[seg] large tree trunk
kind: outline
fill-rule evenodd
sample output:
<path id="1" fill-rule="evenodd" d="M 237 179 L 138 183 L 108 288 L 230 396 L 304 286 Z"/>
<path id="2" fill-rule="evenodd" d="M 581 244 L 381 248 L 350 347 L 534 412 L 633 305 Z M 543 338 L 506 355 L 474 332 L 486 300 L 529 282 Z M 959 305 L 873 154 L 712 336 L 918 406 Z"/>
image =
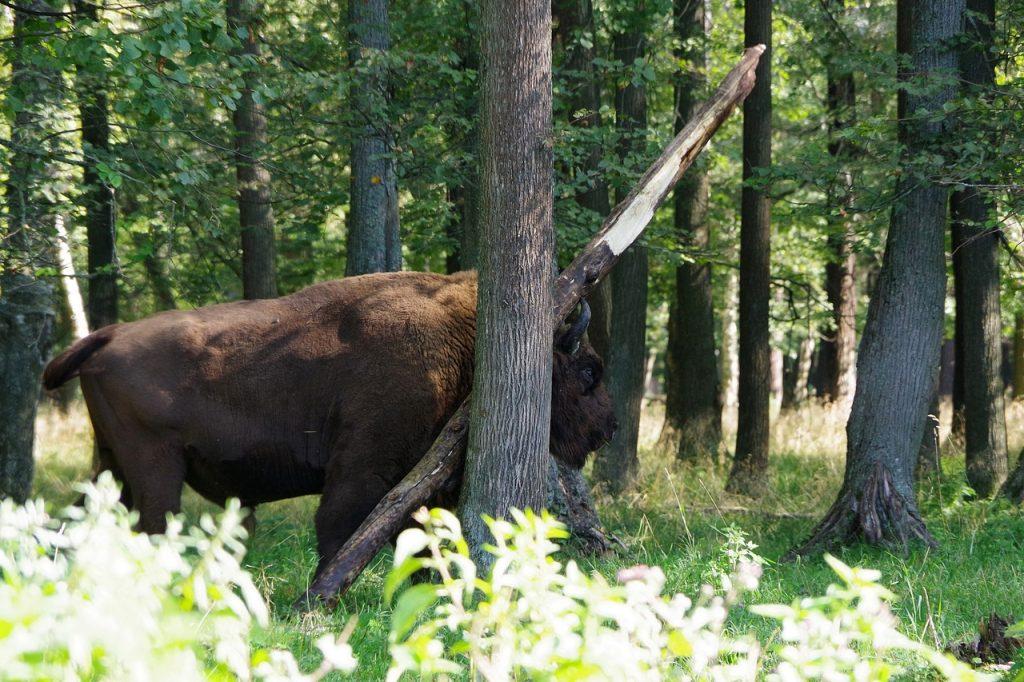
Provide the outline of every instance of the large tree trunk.
<path id="1" fill-rule="evenodd" d="M 968 481 L 978 495 L 988 497 L 995 494 L 1008 475 L 1008 458 L 1002 374 L 1002 321 L 1000 303 L 1000 231 L 991 225 L 992 199 L 979 187 L 989 181 L 978 176 L 967 189 L 953 193 L 951 204 L 952 221 L 960 237 L 957 256 L 953 260 L 961 265 L 955 269 L 958 293 L 956 309 L 958 332 L 957 346 L 962 368 L 965 430 L 966 473 Z M 988 91 L 994 84 L 994 65 L 989 61 L 995 12 L 995 0 L 967 0 L 966 41 L 959 58 L 962 81 Z"/>
<path id="2" fill-rule="evenodd" d="M 720 125 L 753 87 L 756 64 L 765 49 L 762 45 L 745 50 L 743 58 L 722 83 L 717 91 L 644 174 L 635 188 L 608 216 L 597 234 L 555 281 L 553 323 L 562 321 L 582 298 L 586 298 L 646 227 L 675 184 Z M 469 406 L 468 399 L 454 414 L 420 461 L 374 509 L 353 535 L 328 563 L 315 582 L 295 606 L 304 607 L 316 600 L 333 601 L 351 585 L 377 552 L 407 521 L 410 513 L 426 502 L 440 490 L 457 483 L 466 446 Z"/>
<path id="3" fill-rule="evenodd" d="M 240 46 L 235 52 L 243 83 L 240 97 L 233 112 L 234 140 L 237 186 L 237 201 L 241 236 L 243 293 L 246 299 L 273 298 L 277 296 L 275 227 L 271 198 L 271 175 L 264 162 L 267 150 L 266 116 L 261 102 L 254 94 L 259 82 L 257 70 L 260 61 L 259 28 L 261 24 L 261 6 L 258 0 L 226 0 L 226 17 L 233 36 L 243 33 Z"/>
<path id="4" fill-rule="evenodd" d="M 847 458 L 843 485 L 837 499 L 807 542 L 795 551 L 801 553 L 859 539 L 904 548 L 913 539 L 935 544 L 917 510 L 914 489 L 914 471 L 937 375 L 942 337 L 946 270 L 944 244 L 948 190 L 908 168 L 900 175 L 881 271 L 871 299 L 857 364 L 857 385 L 847 429 Z M 956 56 L 950 44 L 959 31 L 964 2 L 940 2 L 936 0 L 898 0 L 898 50 L 908 56 L 915 74 L 949 75 L 956 67 Z M 900 134 L 908 162 L 941 141 L 948 128 L 942 117 L 943 105 L 954 96 L 954 88 L 947 85 L 925 95 L 900 90 Z"/>
<path id="5" fill-rule="evenodd" d="M 349 37 L 350 41 L 349 60 L 353 75 L 351 99 L 357 123 L 351 150 L 350 210 L 347 222 L 347 252 L 346 275 L 400 270 L 402 257 L 399 230 L 398 198 L 392 136 L 387 110 L 390 97 L 390 87 L 387 66 L 382 60 L 390 48 L 389 24 L 387 0 L 356 0 L 348 3 Z"/>
<path id="6" fill-rule="evenodd" d="M 81 60 L 76 66 L 75 86 L 82 128 L 81 135 L 84 164 L 83 168 L 85 221 L 87 231 L 88 317 L 91 328 L 96 329 L 116 322 L 118 315 L 118 278 L 116 254 L 116 227 L 113 189 L 102 180 L 97 169 L 100 163 L 109 163 L 110 151 L 107 94 L 107 79 L 101 56 L 90 52 L 90 58 Z M 97 5 L 81 0 L 74 0 L 76 21 L 85 26 L 97 21 Z"/>
<path id="7" fill-rule="evenodd" d="M 0 237 L 0 376 L 4 385 L 0 395 L 0 498 L 10 497 L 21 503 L 31 494 L 35 419 L 40 389 L 40 374 L 47 355 L 53 317 L 50 287 L 34 277 L 39 255 L 52 253 L 47 224 L 55 214 L 43 188 L 50 170 L 39 163 L 39 155 L 45 155 L 53 139 L 46 128 L 43 108 L 55 105 L 59 87 L 59 74 L 38 68 L 42 56 L 31 52 L 45 48 L 41 43 L 26 44 L 25 33 L 40 33 L 39 19 L 16 11 L 14 15 L 11 73 L 7 98 L 16 98 L 20 105 L 11 124 L 10 135 L 12 147 L 5 191 L 7 223 Z M 36 1 L 29 6 L 38 11 L 54 11 L 48 4 Z"/>
<path id="8" fill-rule="evenodd" d="M 670 308 L 666 357 L 666 428 L 675 433 L 678 444 L 677 457 L 684 459 L 712 456 L 717 452 L 721 438 L 722 409 L 717 366 L 712 291 L 711 266 L 704 258 L 709 248 L 710 236 L 707 214 L 709 193 L 709 179 L 705 166 L 699 163 L 681 180 L 674 193 L 674 223 L 678 240 L 696 259 L 677 265 L 675 273 L 675 296 Z M 692 116 L 707 85 L 707 41 L 709 21 L 705 0 L 674 0 L 674 26 L 680 45 L 675 55 L 680 64 L 675 83 L 675 131 L 679 131 Z"/>
<path id="9" fill-rule="evenodd" d="M 482 168 L 482 197 L 477 330 L 471 424 L 459 514 L 477 560 L 487 562 L 481 546 L 492 539 L 480 516 L 504 517 L 511 507 L 540 509 L 545 503 L 551 397 L 551 319 L 553 284 L 550 272 L 554 254 L 551 124 L 552 110 L 550 4 L 533 0 L 486 0 L 482 6 L 482 53 L 483 57 L 481 154 Z"/>
<path id="10" fill-rule="evenodd" d="M 751 185 L 757 169 L 768 169 L 771 164 L 771 113 L 772 1 L 745 3 L 744 39 L 747 46 L 765 43 L 768 49 L 759 64 L 755 88 L 744 104 L 743 127 L 743 173 L 744 185 L 742 190 L 739 301 L 739 372 L 737 434 L 733 465 L 726 486 L 728 492 L 757 496 L 764 492 L 768 464 L 770 392 L 771 379 L 769 322 L 771 211 L 769 197 L 761 190 Z"/>
<path id="11" fill-rule="evenodd" d="M 447 256 L 446 265 L 448 273 L 476 268 L 478 259 L 479 167 L 478 163 L 479 107 L 477 81 L 467 77 L 464 82 L 468 84 L 460 95 L 460 117 L 471 124 L 469 130 L 450 129 L 448 136 L 460 146 L 463 156 L 455 170 L 454 177 L 447 188 L 447 198 L 452 207 L 453 214 L 448 226 L 448 233 L 452 246 Z M 479 74 L 478 16 L 475 2 L 463 0 L 462 7 L 465 26 L 461 28 L 455 42 L 455 50 L 462 70 L 475 75 Z"/>
<path id="12" fill-rule="evenodd" d="M 33 449 L 36 412 L 40 390 L 39 380 L 47 354 L 53 317 L 50 286 L 28 275 L 9 273 L 0 276 L 0 374 L 3 378 L 3 390 L 0 394 L 0 499 L 9 497 L 20 503 L 27 498 L 31 490 L 33 471 Z"/>
<path id="13" fill-rule="evenodd" d="M 828 242 L 831 258 L 826 267 L 826 291 L 832 310 L 831 327 L 825 332 L 831 343 L 826 346 L 832 356 L 825 363 L 830 372 L 826 378 L 825 395 L 830 400 L 843 405 L 852 399 L 855 383 L 856 329 L 856 256 L 853 248 L 854 228 L 851 207 L 853 203 L 853 177 L 849 168 L 850 144 L 841 137 L 854 120 L 856 99 L 853 73 L 837 64 L 841 61 L 833 57 L 827 64 L 829 125 L 829 154 L 840 166 L 829 192 L 830 221 Z M 845 0 L 829 0 L 834 12 L 845 12 Z M 835 46 L 839 46 L 839 36 L 831 36 Z"/>
<path id="14" fill-rule="evenodd" d="M 607 311 L 608 347 L 603 349 L 606 368 L 604 378 L 612 398 L 619 427 L 611 441 L 597 453 L 593 470 L 595 481 L 612 492 L 621 491 L 630 485 L 638 469 L 637 451 L 644 382 L 648 272 L 648 253 L 644 244 L 634 244 L 622 257 L 609 278 L 607 308 L 597 307 L 603 313 Z M 630 79 L 624 87 L 617 88 L 615 95 L 616 124 L 622 136 L 618 154 L 623 161 L 643 150 L 647 125 L 647 96 L 645 86 Z M 621 17 L 627 29 L 612 36 L 615 60 L 631 70 L 636 61 L 645 59 L 648 8 L 644 2 L 638 2 Z"/>

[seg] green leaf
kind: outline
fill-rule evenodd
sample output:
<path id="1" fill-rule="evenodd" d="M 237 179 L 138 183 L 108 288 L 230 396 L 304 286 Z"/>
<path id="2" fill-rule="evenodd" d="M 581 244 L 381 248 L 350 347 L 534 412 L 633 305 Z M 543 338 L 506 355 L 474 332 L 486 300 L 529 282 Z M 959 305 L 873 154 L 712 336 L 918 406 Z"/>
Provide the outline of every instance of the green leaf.
<path id="1" fill-rule="evenodd" d="M 385 580 L 383 592 L 384 600 L 390 603 L 395 592 L 411 575 L 423 567 L 423 560 L 416 557 L 409 557 L 396 566 L 390 571 Z"/>
<path id="2" fill-rule="evenodd" d="M 392 614 L 391 634 L 395 640 L 400 640 L 408 633 L 415 623 L 416 619 L 429 607 L 436 602 L 438 586 L 425 583 L 412 586 L 401 594 Z"/>

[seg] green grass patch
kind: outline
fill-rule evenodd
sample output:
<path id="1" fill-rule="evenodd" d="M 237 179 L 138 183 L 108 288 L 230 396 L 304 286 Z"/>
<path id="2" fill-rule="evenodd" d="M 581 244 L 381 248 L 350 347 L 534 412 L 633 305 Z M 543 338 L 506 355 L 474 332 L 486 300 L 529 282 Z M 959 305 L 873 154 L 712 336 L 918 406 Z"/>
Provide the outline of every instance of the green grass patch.
<path id="1" fill-rule="evenodd" d="M 656 446 L 659 417 L 653 409 L 646 415 L 640 477 L 632 491 L 613 500 L 598 495 L 597 500 L 605 526 L 627 547 L 613 556 L 599 559 L 572 556 L 571 547 L 564 553 L 588 568 L 612 578 L 618 569 L 640 563 L 661 566 L 667 577 L 666 591 L 693 594 L 708 577 L 729 525 L 741 528 L 768 561 L 756 599 L 760 603 L 789 602 L 801 596 L 823 594 L 835 576 L 820 557 L 779 564 L 785 552 L 807 535 L 832 501 L 841 481 L 843 465 L 843 416 L 818 406 L 783 415 L 775 422 L 768 495 L 757 502 L 724 493 L 725 462 L 697 465 L 679 462 Z M 899 597 L 893 607 L 905 634 L 936 647 L 975 634 L 978 622 L 992 613 L 1024 617 L 1024 509 L 997 502 L 964 499 L 963 457 L 953 448 L 947 448 L 941 478 L 921 484 L 918 497 L 927 525 L 941 545 L 935 550 L 917 548 L 907 556 L 859 545 L 836 553 L 847 564 L 880 569 L 884 584 Z M 258 633 L 255 644 L 289 647 L 303 664 L 313 666 L 320 657 L 312 642 L 327 629 L 340 630 L 353 616 L 359 620 L 351 642 L 360 661 L 360 679 L 382 679 L 388 665 L 387 640 L 391 607 L 382 598 L 384 577 L 390 565 L 390 550 L 379 555 L 334 612 L 296 615 L 289 606 L 308 587 L 317 559 L 312 521 L 317 499 L 310 497 L 264 505 L 257 512 L 257 531 L 244 562 L 274 609 L 272 626 Z M 67 416 L 47 408 L 38 423 L 36 494 L 58 506 L 76 499 L 72 484 L 87 477 L 92 439 L 82 407 L 76 405 Z M 736 631 L 753 631 L 763 643 L 776 635 L 773 624 L 738 610 L 730 623 Z M 185 515 L 194 518 L 213 507 L 189 492 L 184 503 Z M 1024 421 L 1013 418 L 1024 411 L 1018 404 L 1007 417 L 1011 427 Z M 1015 429 L 1010 446 L 1019 450 L 1023 433 Z"/>

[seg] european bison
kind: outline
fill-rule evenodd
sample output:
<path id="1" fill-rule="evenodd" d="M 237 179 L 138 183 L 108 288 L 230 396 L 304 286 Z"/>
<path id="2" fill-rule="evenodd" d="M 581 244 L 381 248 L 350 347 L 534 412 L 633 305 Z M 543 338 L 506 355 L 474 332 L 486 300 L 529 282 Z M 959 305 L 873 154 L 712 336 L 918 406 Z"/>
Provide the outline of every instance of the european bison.
<path id="1" fill-rule="evenodd" d="M 388 491 L 413 467 L 472 388 L 477 287 L 475 272 L 444 275 L 406 272 L 368 275 L 321 283 L 280 299 L 221 304 L 189 311 L 166 311 L 136 322 L 106 326 L 78 342 L 46 366 L 43 385 L 52 390 L 78 374 L 95 432 L 101 469 L 110 469 L 124 485 L 124 503 L 140 511 L 140 527 L 147 532 L 163 532 L 167 512 L 178 512 L 183 482 L 216 504 L 237 496 L 245 506 L 308 494 L 323 493 L 315 521 L 322 567 Z M 608 395 L 601 383 L 602 363 L 582 337 L 590 314 L 587 308 L 556 340 L 552 388 L 551 453 L 578 469 L 588 454 L 610 439 L 616 426 Z"/>

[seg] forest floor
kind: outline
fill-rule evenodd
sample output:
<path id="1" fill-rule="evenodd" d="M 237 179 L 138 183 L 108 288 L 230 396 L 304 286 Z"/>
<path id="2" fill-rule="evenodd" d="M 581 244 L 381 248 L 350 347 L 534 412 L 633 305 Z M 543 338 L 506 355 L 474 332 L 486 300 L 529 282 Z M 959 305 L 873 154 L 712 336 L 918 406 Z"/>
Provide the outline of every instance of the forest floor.
<path id="1" fill-rule="evenodd" d="M 846 416 L 833 409 L 812 405 L 797 411 L 784 411 L 773 424 L 769 493 L 757 501 L 725 494 L 725 464 L 681 464 L 657 445 L 661 415 L 658 403 L 650 404 L 644 414 L 640 479 L 631 494 L 596 499 L 605 526 L 629 548 L 609 559 L 577 559 L 583 566 L 612 577 L 619 568 L 639 563 L 662 566 L 667 576 L 666 591 L 695 594 L 706 577 L 710 558 L 717 556 L 727 528 L 740 528 L 768 561 L 756 599 L 759 603 L 788 603 L 797 597 L 823 594 L 835 577 L 819 557 L 784 564 L 776 561 L 806 535 L 831 504 L 843 476 Z M 1024 617 L 1024 509 L 987 501 L 966 501 L 962 453 L 946 445 L 941 479 L 923 484 L 918 497 L 927 525 L 940 544 L 937 550 L 916 549 L 907 556 L 860 546 L 837 553 L 845 563 L 881 569 L 884 584 L 898 596 L 893 608 L 905 634 L 938 647 L 976 634 L 979 621 L 991 615 Z M 379 555 L 334 612 L 293 616 L 288 605 L 306 589 L 316 562 L 312 517 L 317 499 L 310 497 L 261 506 L 257 513 L 258 525 L 245 562 L 274 608 L 275 617 L 270 629 L 259 633 L 255 644 L 291 647 L 301 662 L 312 666 L 319 657 L 312 642 L 326 629 L 338 630 L 355 614 L 360 619 L 351 641 L 360 660 L 358 679 L 383 679 L 388 662 L 387 647 L 390 608 L 381 598 L 391 553 Z M 91 433 L 81 404 L 75 404 L 67 415 L 47 406 L 38 421 L 36 494 L 58 507 L 74 499 L 73 483 L 86 479 L 91 455 Z M 1007 408 L 1012 460 L 1024 445 L 1024 403 Z M 754 631 L 763 642 L 777 635 L 770 623 L 740 614 L 730 625 L 740 631 Z M 189 491 L 184 506 L 187 517 L 195 518 L 212 507 Z"/>

